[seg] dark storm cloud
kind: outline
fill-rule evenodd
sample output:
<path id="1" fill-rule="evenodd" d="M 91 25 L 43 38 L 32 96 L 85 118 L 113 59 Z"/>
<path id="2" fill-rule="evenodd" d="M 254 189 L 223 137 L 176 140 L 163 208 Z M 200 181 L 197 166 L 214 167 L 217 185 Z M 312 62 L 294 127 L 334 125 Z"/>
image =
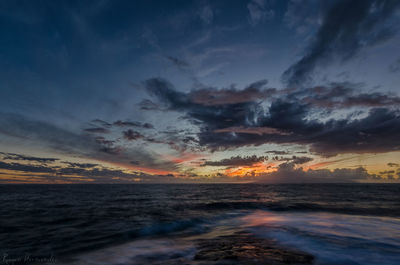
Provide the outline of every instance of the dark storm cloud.
<path id="1" fill-rule="evenodd" d="M 166 130 L 160 131 L 155 135 L 148 137 L 144 137 L 146 138 L 142 139 L 148 143 L 153 143 L 164 144 L 169 145 L 169 147 L 181 153 L 185 151 L 190 150 L 194 152 L 199 151 L 202 149 L 198 144 L 198 139 L 195 137 L 196 133 L 189 129 L 178 129 L 175 127 L 169 126 Z"/>
<path id="2" fill-rule="evenodd" d="M 186 108 L 192 106 L 198 105 L 213 106 L 235 104 L 250 102 L 266 98 L 276 93 L 276 89 L 272 88 L 265 88 L 268 82 L 267 80 L 260 80 L 253 83 L 241 90 L 234 87 L 219 89 L 211 87 L 206 87 L 194 90 L 187 94 L 176 91 L 173 85 L 165 79 L 157 78 L 153 78 L 145 81 L 144 84 L 147 90 L 150 94 L 155 96 L 164 103 L 168 103 L 168 106 L 172 109 Z"/>
<path id="3" fill-rule="evenodd" d="M 308 162 L 313 161 L 313 158 L 307 157 L 302 156 L 304 157 L 293 156 L 289 158 L 281 157 L 276 156 L 276 157 L 273 158 L 273 160 L 278 161 L 287 161 L 287 163 L 292 163 L 290 164 L 296 165 L 303 164 Z"/>
<path id="4" fill-rule="evenodd" d="M 381 174 L 393 174 L 396 172 L 393 170 L 386 170 L 388 171 L 384 171 L 378 172 Z"/>
<path id="5" fill-rule="evenodd" d="M 264 152 L 267 153 L 277 155 L 286 155 L 290 153 L 286 151 L 281 151 L 273 150 L 272 151 L 268 151 Z"/>
<path id="6" fill-rule="evenodd" d="M 356 182 L 368 180 L 382 180 L 381 177 L 375 174 L 369 174 L 365 168 L 361 167 L 355 169 L 341 168 L 336 169 L 332 171 L 327 169 L 310 170 L 306 171 L 301 168 L 295 168 L 295 165 L 292 163 L 282 163 L 276 172 L 268 173 L 260 177 L 259 182 L 287 183 L 333 183 L 337 182 L 341 183 L 346 182 Z"/>
<path id="7" fill-rule="evenodd" d="M 385 170 L 387 171 L 383 171 L 379 172 L 379 176 L 382 178 L 390 180 L 397 180 L 396 175 L 396 171 L 394 170 Z M 397 174 L 399 177 L 400 175 L 398 170 Z"/>
<path id="8" fill-rule="evenodd" d="M 162 109 L 159 105 L 155 103 L 150 100 L 144 99 L 146 100 L 144 100 L 139 103 L 140 109 L 145 110 L 162 110 Z"/>
<path id="9" fill-rule="evenodd" d="M 292 163 L 297 164 L 303 164 L 309 162 L 313 160 L 313 158 L 307 157 L 301 157 L 293 156 L 292 159 Z"/>
<path id="10" fill-rule="evenodd" d="M 31 174 L 23 181 L 32 181 L 36 180 L 49 181 L 66 181 L 76 183 L 82 182 L 97 183 L 108 183 L 131 182 L 138 178 L 142 178 L 145 180 L 164 179 L 166 180 L 172 176 L 168 176 L 158 175 L 154 176 L 139 172 L 126 172 L 121 170 L 104 167 L 96 164 L 74 163 L 63 161 L 61 162 L 70 166 L 66 167 L 62 167 L 51 165 L 41 164 L 43 165 L 29 165 L 15 162 L 9 163 L 0 161 L 0 169 L 13 171 L 24 172 Z M 76 178 L 76 176 L 82 177 L 84 178 Z M 10 181 L 14 181 L 14 179 L 9 179 Z"/>
<path id="11" fill-rule="evenodd" d="M 60 159 L 54 158 L 46 158 L 29 156 L 21 155 L 20 154 L 6 153 L 0 152 L 3 156 L 2 160 L 19 160 L 35 162 L 44 163 L 49 162 L 53 162 L 58 160 Z"/>
<path id="12" fill-rule="evenodd" d="M 136 140 L 143 138 L 144 136 L 138 132 L 131 129 L 130 129 L 128 130 L 127 130 L 123 132 L 123 137 L 127 140 L 131 140 L 129 141 Z"/>
<path id="13" fill-rule="evenodd" d="M 62 162 L 64 163 L 70 166 L 70 167 L 81 168 L 92 168 L 97 166 L 101 166 L 99 164 L 87 163 L 82 163 L 66 162 Z"/>
<path id="14" fill-rule="evenodd" d="M 175 90 L 171 83 L 163 79 L 157 78 L 146 80 L 145 86 L 150 95 L 155 96 L 166 109 L 171 110 L 186 112 L 186 118 L 194 123 L 199 122 L 204 125 L 209 129 L 220 129 L 245 125 L 246 126 L 254 125 L 256 123 L 255 119 L 257 115 L 262 109 L 258 102 L 255 102 L 254 97 L 249 97 L 244 94 L 245 100 L 238 101 L 237 99 L 231 100 L 217 103 L 212 101 L 208 102 L 206 101 L 196 102 L 196 97 L 193 98 L 193 94 L 196 95 L 196 91 L 191 92 L 186 94 Z M 231 93 L 238 93 L 235 91 Z"/>
<path id="15" fill-rule="evenodd" d="M 243 157 L 239 156 L 234 156 L 230 158 L 226 159 L 223 159 L 219 161 L 206 161 L 200 166 L 234 166 L 232 167 L 239 166 L 250 166 L 256 163 L 263 162 L 269 159 L 265 156 L 258 156 L 254 155 L 252 156 L 247 156 Z"/>
<path id="16" fill-rule="evenodd" d="M 96 120 L 92 120 L 92 123 L 97 124 L 103 127 L 111 127 L 111 124 L 105 121 L 98 119 L 94 119 Z"/>
<path id="17" fill-rule="evenodd" d="M 250 97 L 246 102 L 234 102 L 215 105 L 194 102 L 191 96 L 197 92 L 193 91 L 186 93 L 176 91 L 170 83 L 161 79 L 150 79 L 145 83 L 147 90 L 161 102 L 167 109 L 182 112 L 189 121 L 195 121 L 201 130 L 197 135 L 200 146 L 208 147 L 211 151 L 227 149 L 250 145 L 260 145 L 266 143 L 288 143 L 310 145 L 310 151 L 325 156 L 331 156 L 341 153 L 367 153 L 395 151 L 400 150 L 400 137 L 398 133 L 400 129 L 400 115 L 398 109 L 380 108 L 370 109 L 365 117 L 356 119 L 352 118 L 331 119 L 324 121 L 309 118 L 317 104 L 296 98 L 300 92 L 295 92 L 285 97 L 272 99 L 271 105 L 265 110 L 261 107 L 259 102 Z M 323 104 L 327 104 L 328 99 L 333 104 L 343 104 L 353 98 L 361 99 L 356 104 L 361 105 L 373 106 L 390 102 L 396 101 L 398 97 L 383 97 L 370 94 L 366 97 L 355 94 L 353 89 L 340 86 L 335 86 L 327 88 L 317 88 L 321 91 L 320 95 L 313 98 Z M 308 91 L 304 94 L 311 98 L 313 94 Z M 255 133 L 255 131 L 261 132 L 263 128 L 267 133 Z"/>
<path id="18" fill-rule="evenodd" d="M 157 97 L 162 103 L 167 104 L 167 108 L 168 107 L 173 110 L 186 108 L 190 106 L 191 102 L 189 100 L 188 96 L 184 93 L 176 91 L 172 84 L 168 81 L 164 79 L 158 78 L 153 78 L 145 81 L 144 83 L 145 87 L 150 95 Z"/>
<path id="19" fill-rule="evenodd" d="M 369 107 L 378 106 L 399 106 L 400 104 L 400 97 L 395 96 L 391 97 L 387 95 L 381 93 L 375 92 L 377 93 L 373 93 L 367 94 L 368 93 L 361 94 L 354 96 L 349 96 L 346 98 L 344 100 L 341 104 L 341 106 L 351 107 L 352 106 L 371 106 Z"/>
<path id="20" fill-rule="evenodd" d="M 302 85 L 311 79 L 311 75 L 316 67 L 328 60 L 336 57 L 342 60 L 346 60 L 354 56 L 362 48 L 366 46 L 370 46 L 386 40 L 391 37 L 393 33 L 390 28 L 386 27 L 384 22 L 393 14 L 400 5 L 400 2 L 396 0 L 340 0 L 327 10 L 323 18 L 323 22 L 318 31 L 309 48 L 301 59 L 284 72 L 283 78 L 291 86 L 297 87 Z"/>
<path id="21" fill-rule="evenodd" d="M 123 127 L 138 127 L 148 129 L 154 128 L 154 126 L 152 124 L 148 123 L 144 123 L 132 121 L 124 121 L 118 120 L 113 123 L 114 126 Z"/>
<path id="22" fill-rule="evenodd" d="M 313 106 L 324 108 L 346 108 L 359 106 L 362 107 L 400 106 L 400 97 L 393 95 L 389 95 L 377 92 L 371 93 L 361 92 L 362 85 L 346 82 L 342 83 L 333 83 L 326 86 L 319 86 L 292 93 L 300 98 L 305 103 L 309 103 Z"/>
<path id="23" fill-rule="evenodd" d="M 19 163 L 11 162 L 13 163 L 1 162 L 0 160 L 0 169 L 11 170 L 27 172 L 42 173 L 55 173 L 56 171 L 56 169 L 52 167 L 47 166 L 43 164 L 44 165 L 30 165 Z"/>
<path id="24" fill-rule="evenodd" d="M 212 149 L 225 149 L 248 145 L 259 145 L 265 143 L 284 143 L 305 144 L 310 145 L 310 151 L 325 156 L 331 156 L 340 153 L 365 153 L 384 152 L 400 150 L 400 135 L 397 133 L 400 129 L 400 115 L 398 111 L 382 108 L 370 110 L 368 114 L 365 118 L 355 119 L 342 119 L 336 120 L 332 119 L 325 122 L 307 119 L 308 110 L 307 106 L 295 102 L 275 101 L 269 109 L 269 115 L 265 117 L 262 122 L 265 126 L 271 127 L 291 132 L 291 135 L 260 135 L 238 134 L 234 135 L 226 134 L 216 134 L 209 131 L 202 131 L 199 135 L 200 145 L 206 145 Z"/>
<path id="25" fill-rule="evenodd" d="M 323 124 L 323 128 L 318 132 L 312 133 L 305 141 L 311 144 L 311 151 L 327 156 L 342 153 L 370 153 L 394 151 L 400 150 L 400 135 L 397 133 L 400 129 L 400 112 L 383 108 L 377 109 L 372 109 L 366 117 L 353 120 L 330 120 Z M 317 124 L 315 127 L 319 127 Z"/>
<path id="26" fill-rule="evenodd" d="M 148 129 L 152 129 L 155 127 L 151 124 L 149 123 L 146 123 L 142 124 L 142 127 Z"/>
<path id="27" fill-rule="evenodd" d="M 306 124 L 305 117 L 308 110 L 307 106 L 298 104 L 280 101 L 272 102 L 268 116 L 262 109 L 258 109 L 258 105 L 254 103 L 250 104 L 241 105 L 240 112 L 228 107 L 225 119 L 232 122 L 218 123 L 218 114 L 207 116 L 201 119 L 203 125 L 199 134 L 200 145 L 206 146 L 213 150 L 223 150 L 248 145 L 260 145 L 269 142 L 275 142 L 279 143 L 284 139 L 294 139 L 297 135 L 287 135 L 279 133 L 263 134 L 258 134 L 239 132 L 233 133 L 229 132 L 221 133 L 216 133 L 219 129 L 231 127 L 231 123 L 235 123 L 236 126 L 252 126 L 272 128 L 293 133 L 294 130 L 301 130 L 301 133 L 311 132 L 321 125 L 317 124 Z M 255 120 L 256 125 L 247 124 L 249 120 Z"/>
<path id="28" fill-rule="evenodd" d="M 101 136 L 98 136 L 94 138 L 96 142 L 97 143 L 101 145 L 102 146 L 111 146 L 116 143 L 114 142 L 116 141 L 111 140 L 107 140 L 106 138 Z"/>
<path id="29" fill-rule="evenodd" d="M 99 151 L 103 153 L 105 153 L 111 155 L 119 155 L 121 154 L 123 149 L 121 148 L 123 147 L 115 146 L 104 146 L 100 147 Z"/>
<path id="30" fill-rule="evenodd" d="M 113 125 L 121 127 L 125 127 L 129 126 L 134 127 L 139 127 L 142 125 L 138 122 L 124 121 L 119 120 L 115 122 L 114 121 Z"/>
<path id="31" fill-rule="evenodd" d="M 276 89 L 272 88 L 266 89 L 265 87 L 269 81 L 266 80 L 261 80 L 251 84 L 243 89 L 239 90 L 234 87 L 221 89 L 211 88 L 204 88 L 192 91 L 189 95 L 190 99 L 195 103 L 206 105 L 219 105 L 240 103 L 264 99 L 276 93 Z"/>
<path id="32" fill-rule="evenodd" d="M 84 129 L 85 132 L 92 133 L 101 133 L 103 134 L 110 133 L 110 131 L 104 128 L 100 127 L 95 127 L 97 128 L 90 128 Z"/>

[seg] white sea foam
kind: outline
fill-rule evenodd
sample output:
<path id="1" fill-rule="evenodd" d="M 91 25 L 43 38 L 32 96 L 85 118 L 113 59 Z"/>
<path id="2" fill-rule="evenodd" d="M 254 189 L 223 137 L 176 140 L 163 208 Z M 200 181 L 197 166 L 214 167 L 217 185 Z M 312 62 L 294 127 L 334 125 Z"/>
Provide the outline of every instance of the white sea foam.
<path id="1" fill-rule="evenodd" d="M 238 230 L 249 230 L 258 236 L 276 240 L 277 244 L 285 248 L 291 248 L 304 251 L 315 256 L 317 265 L 347 264 L 352 265 L 396 265 L 400 264 L 400 218 L 366 216 L 311 212 L 280 213 L 265 211 L 255 211 L 246 215 L 233 215 L 209 225 L 210 230 L 206 233 L 194 236 L 198 238 L 212 238 L 226 234 L 230 234 Z M 183 262 L 187 264 L 198 264 L 192 259 L 196 253 L 196 246 L 190 242 L 191 236 L 183 235 L 173 238 L 167 238 L 165 234 L 157 238 L 138 239 L 132 242 L 97 250 L 76 256 L 70 261 L 63 264 L 74 265 L 139 264 L 178 264 Z"/>
<path id="2" fill-rule="evenodd" d="M 148 239 L 144 240 L 138 240 L 128 243 L 116 246 L 110 247 L 79 255 L 75 257 L 70 261 L 66 261 L 60 264 L 69 265 L 91 265 L 128 264 L 132 265 L 151 264 L 158 261 L 169 261 L 173 262 L 176 261 L 178 265 L 180 259 L 191 260 L 195 252 L 195 248 L 187 242 L 168 239 Z"/>
<path id="3" fill-rule="evenodd" d="M 280 244 L 284 246 L 296 248 L 312 254 L 316 257 L 316 264 L 338 264 L 395 265 L 400 264 L 400 218 L 362 216 L 327 213 L 276 213 L 264 211 L 257 211 L 242 218 L 244 225 L 254 231 L 257 235 L 274 239 Z"/>

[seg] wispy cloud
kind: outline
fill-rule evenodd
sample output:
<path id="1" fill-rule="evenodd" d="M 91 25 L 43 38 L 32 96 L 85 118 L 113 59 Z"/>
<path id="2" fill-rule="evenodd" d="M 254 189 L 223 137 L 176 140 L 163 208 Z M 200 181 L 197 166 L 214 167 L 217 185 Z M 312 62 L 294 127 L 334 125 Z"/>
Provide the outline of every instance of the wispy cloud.
<path id="1" fill-rule="evenodd" d="M 255 26 L 263 22 L 273 19 L 275 15 L 275 11 L 272 8 L 271 0 L 252 0 L 247 4 L 247 8 L 249 12 L 249 19 L 251 26 Z"/>
<path id="2" fill-rule="evenodd" d="M 327 10 L 322 20 L 323 22 L 318 31 L 309 48 L 301 58 L 301 59 L 287 69 L 283 74 L 283 78 L 289 85 L 294 87 L 303 86 L 311 81 L 313 72 L 315 68 L 322 65 L 326 60 L 330 60 L 336 57 L 342 60 L 347 60 L 351 58 L 363 48 L 368 46 L 372 46 L 393 36 L 392 31 L 383 23 L 400 7 L 399 1 L 354 0 L 348 1 L 341 0 L 336 2 L 332 7 Z"/>
<path id="3" fill-rule="evenodd" d="M 204 24 L 208 25 L 212 23 L 214 18 L 214 13 L 212 9 L 209 5 L 206 5 L 200 9 L 199 14 L 200 19 L 202 20 Z"/>

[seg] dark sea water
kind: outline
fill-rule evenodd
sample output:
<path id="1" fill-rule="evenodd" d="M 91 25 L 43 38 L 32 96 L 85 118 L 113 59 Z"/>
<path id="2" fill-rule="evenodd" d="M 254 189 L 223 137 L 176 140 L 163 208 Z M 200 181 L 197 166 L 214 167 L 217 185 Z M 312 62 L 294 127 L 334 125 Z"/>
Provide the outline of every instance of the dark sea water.
<path id="1" fill-rule="evenodd" d="M 222 184 L 201 185 L 197 184 L 167 185 L 0 185 L 0 264 L 190 264 L 371 264 L 400 264 L 400 184 L 318 184 L 296 185 Z M 264 260 L 270 256 L 273 262 Z"/>

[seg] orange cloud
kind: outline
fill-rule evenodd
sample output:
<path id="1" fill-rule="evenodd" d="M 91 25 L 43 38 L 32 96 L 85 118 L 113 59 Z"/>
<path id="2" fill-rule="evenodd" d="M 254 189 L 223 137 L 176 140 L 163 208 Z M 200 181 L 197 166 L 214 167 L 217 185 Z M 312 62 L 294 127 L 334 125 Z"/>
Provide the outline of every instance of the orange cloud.
<path id="1" fill-rule="evenodd" d="M 260 162 L 254 164 L 250 166 L 244 166 L 226 169 L 224 174 L 230 177 L 242 177 L 257 176 L 265 173 L 269 173 L 273 172 L 277 170 L 276 165 L 278 164 L 274 163 L 266 163 Z"/>

